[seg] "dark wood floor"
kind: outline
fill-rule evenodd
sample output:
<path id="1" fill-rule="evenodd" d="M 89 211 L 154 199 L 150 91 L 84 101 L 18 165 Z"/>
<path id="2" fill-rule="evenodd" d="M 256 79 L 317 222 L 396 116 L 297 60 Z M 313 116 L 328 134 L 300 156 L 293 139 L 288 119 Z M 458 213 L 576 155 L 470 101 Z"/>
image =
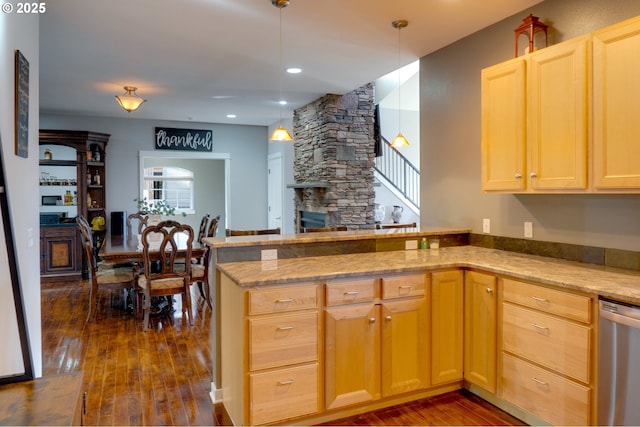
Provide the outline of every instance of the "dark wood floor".
<path id="1" fill-rule="evenodd" d="M 80 372 L 82 376 L 83 391 L 87 392 L 87 412 L 83 420 L 85 425 L 229 425 L 228 420 L 218 406 L 214 409 L 209 395 L 212 376 L 212 360 L 209 331 L 211 312 L 193 288 L 193 326 L 189 327 L 182 317 L 178 296 L 173 316 L 160 317 L 153 319 L 153 326 L 146 333 L 142 331 L 142 322 L 125 309 L 120 294 L 100 290 L 97 318 L 95 322 L 85 323 L 88 300 L 87 282 L 42 284 L 43 377 Z M 331 425 L 524 425 L 519 421 L 466 391 L 460 391 L 329 423 Z"/>

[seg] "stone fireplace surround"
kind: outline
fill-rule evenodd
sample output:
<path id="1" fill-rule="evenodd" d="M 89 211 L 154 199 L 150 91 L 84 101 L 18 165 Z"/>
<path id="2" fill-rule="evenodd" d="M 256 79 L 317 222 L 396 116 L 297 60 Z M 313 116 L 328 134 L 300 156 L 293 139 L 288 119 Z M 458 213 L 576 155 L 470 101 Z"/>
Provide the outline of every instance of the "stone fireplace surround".
<path id="1" fill-rule="evenodd" d="M 294 148 L 294 177 L 295 183 L 287 186 L 295 189 L 295 230 L 301 230 L 301 212 L 309 212 L 326 214 L 324 227 L 347 226 L 349 230 L 370 229 L 375 228 L 374 213 L 374 169 L 375 163 L 373 130 L 374 122 L 374 86 L 370 83 L 344 95 L 330 94 L 294 111 L 293 128 L 295 137 Z"/>

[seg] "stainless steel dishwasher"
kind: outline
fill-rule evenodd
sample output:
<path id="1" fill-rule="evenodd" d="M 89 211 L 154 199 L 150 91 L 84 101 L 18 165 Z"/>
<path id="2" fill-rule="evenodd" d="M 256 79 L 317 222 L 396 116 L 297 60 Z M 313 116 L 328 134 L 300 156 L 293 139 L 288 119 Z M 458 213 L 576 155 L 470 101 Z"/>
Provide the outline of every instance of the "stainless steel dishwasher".
<path id="1" fill-rule="evenodd" d="M 640 368 L 638 364 L 640 360 L 640 307 L 625 303 L 602 299 L 598 302 L 600 306 L 598 374 L 598 425 L 640 425 Z"/>

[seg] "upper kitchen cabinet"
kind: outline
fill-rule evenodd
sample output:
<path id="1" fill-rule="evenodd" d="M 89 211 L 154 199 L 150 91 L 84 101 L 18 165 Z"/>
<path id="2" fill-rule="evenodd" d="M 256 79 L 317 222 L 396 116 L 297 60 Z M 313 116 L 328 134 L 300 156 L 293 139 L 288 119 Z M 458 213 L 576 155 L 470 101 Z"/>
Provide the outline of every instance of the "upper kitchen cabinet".
<path id="1" fill-rule="evenodd" d="M 640 112 L 637 103 L 640 98 L 640 25 L 640 16 L 593 33 L 593 79 L 594 117 L 593 121 L 594 177 L 594 186 L 596 191 L 611 191 L 636 192 L 640 190 L 640 128 Z"/>
<path id="2" fill-rule="evenodd" d="M 483 191 L 528 192 L 551 192 L 562 191 L 581 192 L 587 189 L 587 164 L 589 93 L 588 86 L 589 36 L 583 36 L 482 70 L 482 187 Z"/>

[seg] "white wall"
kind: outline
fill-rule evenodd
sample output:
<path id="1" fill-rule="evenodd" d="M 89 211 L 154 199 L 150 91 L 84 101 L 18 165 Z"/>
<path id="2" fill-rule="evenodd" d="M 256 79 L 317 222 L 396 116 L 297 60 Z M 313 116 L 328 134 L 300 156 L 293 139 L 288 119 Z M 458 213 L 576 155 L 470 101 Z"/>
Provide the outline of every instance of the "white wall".
<path id="1" fill-rule="evenodd" d="M 482 68 L 513 58 L 514 30 L 530 12 L 551 24 L 549 38 L 551 44 L 572 38 L 640 14 L 640 1 L 634 0 L 603 1 L 599 0 L 548 0 L 422 58 L 420 66 L 421 116 L 421 225 L 470 227 L 474 233 L 482 233 L 482 218 L 491 218 L 491 234 L 508 237 L 523 238 L 523 221 L 533 221 L 535 240 L 640 251 L 640 195 L 528 195 L 486 194 L 481 192 L 480 170 L 480 72 Z"/>
<path id="2" fill-rule="evenodd" d="M 38 139 L 39 119 L 38 115 L 39 95 L 39 17 L 35 15 L 24 15 L 0 13 L 0 94 L 0 136 L 2 140 L 2 160 L 4 164 L 6 183 L 20 279 L 23 296 L 33 363 L 34 376 L 42 376 L 40 305 L 39 249 L 38 152 Z M 14 58 L 16 49 L 20 50 L 29 62 L 29 148 L 27 159 L 14 155 Z M 13 310 L 11 298 L 1 298 L 0 303 L 0 310 Z M 2 335 L 3 346 L 7 346 L 5 351 L 16 351 L 16 344 L 6 340 L 8 331 Z"/>
<path id="3" fill-rule="evenodd" d="M 107 203 L 108 211 L 123 211 L 132 212 L 136 210 L 134 199 L 138 197 L 139 165 L 139 151 L 154 151 L 154 130 L 155 126 L 164 127 L 204 129 L 213 131 L 213 153 L 228 153 L 230 157 L 230 196 L 228 202 L 228 228 L 266 228 L 267 222 L 267 128 L 262 126 L 246 126 L 188 122 L 144 120 L 135 119 L 133 112 L 131 118 L 115 118 L 72 116 L 42 113 L 40 119 L 41 128 L 97 131 L 111 134 L 107 149 L 106 167 Z M 198 212 L 199 217 L 192 219 L 198 224 L 203 212 Z M 217 215 L 212 207 L 211 215 Z M 119 108 L 115 102 L 113 108 Z"/>

